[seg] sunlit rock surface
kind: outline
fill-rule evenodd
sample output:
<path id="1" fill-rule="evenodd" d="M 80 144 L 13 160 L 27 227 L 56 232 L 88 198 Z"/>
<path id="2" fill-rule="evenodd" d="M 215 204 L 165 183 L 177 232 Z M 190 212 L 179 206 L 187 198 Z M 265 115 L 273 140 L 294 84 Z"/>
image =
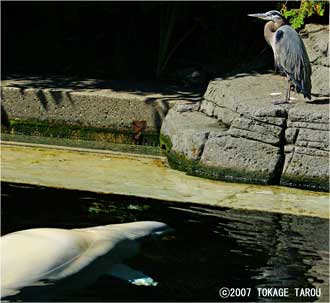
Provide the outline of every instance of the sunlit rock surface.
<path id="1" fill-rule="evenodd" d="M 240 74 L 230 77 L 216 79 L 210 82 L 202 101 L 190 110 L 184 112 L 175 106 L 169 113 L 163 123 L 161 133 L 165 136 L 172 166 L 197 175 L 223 180 L 270 184 L 277 184 L 325 191 L 329 190 L 329 52 L 328 42 L 329 26 L 307 25 L 302 35 L 309 55 L 313 70 L 312 81 L 312 101 L 306 102 L 300 94 L 291 92 L 291 104 L 274 105 L 273 101 L 284 100 L 287 82 L 280 75 L 270 74 Z M 172 125 L 176 125 L 175 132 Z M 210 125 L 217 126 L 210 129 Z"/>
<path id="2" fill-rule="evenodd" d="M 307 24 L 301 32 L 302 38 L 307 49 L 312 68 L 312 93 L 322 95 L 329 96 L 329 68 L 330 64 L 329 59 L 330 55 L 329 42 L 329 25 Z"/>

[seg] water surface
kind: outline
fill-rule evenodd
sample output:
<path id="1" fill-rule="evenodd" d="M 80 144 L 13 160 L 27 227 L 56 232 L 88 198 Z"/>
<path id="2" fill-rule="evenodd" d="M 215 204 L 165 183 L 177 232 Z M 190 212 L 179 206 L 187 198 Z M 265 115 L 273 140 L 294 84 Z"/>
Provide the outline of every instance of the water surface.
<path id="1" fill-rule="evenodd" d="M 126 262 L 134 268 L 141 270 L 159 282 L 158 287 L 139 287 L 105 275 L 87 289 L 68 293 L 56 301 L 96 302 L 115 301 L 185 301 L 238 302 L 308 302 L 315 301 L 328 302 L 329 260 L 329 220 L 319 218 L 287 215 L 253 211 L 240 211 L 227 208 L 203 207 L 190 203 L 181 204 L 129 196 L 98 194 L 84 191 L 64 190 L 10 183 L 2 183 L 2 234 L 23 229 L 39 227 L 78 228 L 107 224 L 128 222 L 142 220 L 156 220 L 165 222 L 176 229 L 175 234 L 162 241 L 146 243 L 140 255 Z M 289 288 L 291 296 L 284 298 L 259 297 L 257 291 L 257 287 L 278 288 Z M 224 299 L 218 295 L 221 287 L 236 288 L 252 288 L 249 296 Z M 321 288 L 324 297 L 295 297 L 294 287 L 301 288 Z M 16 296 L 10 300 L 34 301 L 32 298 Z"/>

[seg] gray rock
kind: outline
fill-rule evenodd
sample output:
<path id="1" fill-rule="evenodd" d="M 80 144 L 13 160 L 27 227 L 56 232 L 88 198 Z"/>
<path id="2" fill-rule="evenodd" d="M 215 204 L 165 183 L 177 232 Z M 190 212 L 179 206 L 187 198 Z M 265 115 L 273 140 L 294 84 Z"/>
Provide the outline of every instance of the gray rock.
<path id="1" fill-rule="evenodd" d="M 272 183 L 323 190 L 328 190 L 324 182 L 329 176 L 328 164 L 329 150 L 329 106 L 323 102 L 309 103 L 304 102 L 302 96 L 296 93 L 291 93 L 295 99 L 291 104 L 275 105 L 271 102 L 279 96 L 271 96 L 269 92 L 276 92 L 279 87 L 285 88 L 285 81 L 280 76 L 267 74 L 255 76 L 246 75 L 226 79 L 211 81 L 198 112 L 190 112 L 180 113 L 174 109 L 170 110 L 163 124 L 162 133 L 168 135 L 173 145 L 172 150 L 191 160 L 197 160 L 203 168 L 207 168 L 212 172 L 205 174 L 224 180 L 266 183 Z M 220 128 L 216 121 L 223 123 Z M 203 171 L 196 168 L 197 173 Z M 261 88 L 256 92 L 255 87 Z M 223 128 L 224 123 L 228 128 Z"/>
<path id="2" fill-rule="evenodd" d="M 329 182 L 328 184 L 329 173 L 329 108 L 327 104 L 303 104 L 299 107 L 291 108 L 288 115 L 288 127 L 286 131 L 286 141 L 290 147 L 285 146 L 285 161 L 281 181 L 282 185 L 294 184 L 300 186 L 305 183 L 310 183 L 312 187 L 325 190 L 329 190 Z"/>
<path id="3" fill-rule="evenodd" d="M 200 106 L 200 111 L 206 114 L 207 115 L 212 117 L 214 115 L 215 103 L 204 99 Z"/>
<path id="4" fill-rule="evenodd" d="M 231 125 L 234 120 L 240 117 L 240 115 L 239 113 L 225 107 L 215 106 L 213 114 L 218 120 L 227 125 Z"/>
<path id="5" fill-rule="evenodd" d="M 330 53 L 329 44 L 329 25 L 307 24 L 302 32 L 302 38 L 306 47 L 307 52 L 312 66 L 312 93 L 322 95 L 329 96 L 329 72 L 330 74 L 329 65 L 330 67 L 329 60 Z"/>
<path id="6" fill-rule="evenodd" d="M 295 128 L 287 128 L 285 131 L 285 136 L 286 144 L 294 144 L 296 141 L 298 135 L 299 129 Z"/>
<path id="7" fill-rule="evenodd" d="M 319 95 L 330 96 L 329 87 L 329 73 L 330 71 L 329 66 L 317 65 L 313 65 L 312 68 L 312 93 L 315 94 Z"/>
<path id="8" fill-rule="evenodd" d="M 293 185 L 297 187 L 304 187 L 305 183 L 309 182 L 309 188 L 316 188 L 314 189 L 329 191 L 329 153 L 324 153 L 315 151 L 312 147 L 312 149 L 300 147 L 295 147 L 292 151 L 285 155 L 285 163 L 281 179 L 281 185 Z"/>
<path id="9" fill-rule="evenodd" d="M 279 148 L 272 145 L 243 138 L 234 138 L 231 136 L 220 136 L 222 137 L 212 138 L 206 142 L 201 159 L 201 163 L 210 167 L 216 167 L 220 170 L 225 170 L 227 173 L 225 179 L 240 180 L 244 179 L 250 182 L 266 183 L 271 183 L 275 176 L 277 168 L 282 158 Z"/>
<path id="10" fill-rule="evenodd" d="M 310 129 L 306 129 L 302 128 L 303 129 L 299 129 L 299 132 L 296 141 L 296 145 L 298 146 L 302 146 L 301 144 L 302 142 L 315 143 L 320 143 L 322 144 L 318 145 L 320 149 L 327 149 L 329 146 L 329 132 L 327 131 L 314 130 Z"/>
<path id="11" fill-rule="evenodd" d="M 176 111 L 178 112 L 182 112 L 197 111 L 199 109 L 200 105 L 200 103 L 198 102 L 194 102 L 196 103 L 192 103 L 180 104 L 176 105 Z"/>
<path id="12" fill-rule="evenodd" d="M 233 137 L 241 137 L 258 141 L 275 145 L 279 145 L 281 139 L 281 135 L 283 131 L 283 127 L 277 126 L 252 119 L 243 117 L 240 117 L 235 119 L 232 123 L 230 127 L 229 132 Z"/>
<path id="13" fill-rule="evenodd" d="M 200 112 L 194 111 L 181 111 L 180 107 L 177 106 L 170 110 L 162 125 L 161 131 L 162 135 L 169 137 L 172 144 L 172 151 L 183 154 L 185 156 L 189 159 L 195 160 L 200 158 L 206 141 L 210 132 L 215 130 L 217 131 L 225 128 L 220 125 L 217 119 L 208 117 Z"/>
<path id="14" fill-rule="evenodd" d="M 283 106 L 273 105 L 272 101 L 280 98 L 284 98 L 287 84 L 285 80 L 280 76 L 271 74 L 264 75 L 258 74 L 253 75 L 243 74 L 223 79 L 219 79 L 211 81 L 202 101 L 201 108 L 202 109 L 208 106 L 210 102 L 222 108 L 226 108 L 230 109 L 234 112 L 238 112 L 244 114 L 249 114 L 253 113 L 253 116 L 264 117 L 284 117 L 285 113 Z M 273 96 L 274 93 L 280 95 Z M 205 101 L 208 105 L 204 105 Z"/>
<path id="15" fill-rule="evenodd" d="M 323 65 L 323 61 L 329 68 L 329 60 L 323 60 L 329 58 L 329 25 L 307 24 L 302 32 L 301 31 L 303 41 L 306 47 L 307 53 L 308 51 L 309 58 L 312 64 L 319 64 Z"/>
<path id="16" fill-rule="evenodd" d="M 207 140 L 209 133 L 208 131 L 202 130 L 199 131 L 186 129 L 186 130 L 179 132 L 174 136 L 172 138 L 172 151 L 183 154 L 186 157 L 191 160 L 195 160 L 199 159 L 202 153 L 205 143 Z"/>
<path id="17" fill-rule="evenodd" d="M 330 111 L 329 105 L 326 103 L 322 104 L 304 103 L 300 103 L 294 106 L 289 109 L 288 127 L 292 123 L 305 123 L 305 127 L 309 129 L 308 124 L 312 125 L 323 124 L 329 125 L 330 119 L 329 115 Z"/>
<path id="18" fill-rule="evenodd" d="M 329 45 L 328 40 L 329 26 L 313 25 L 307 25 L 302 35 L 312 64 L 312 94 L 322 96 L 318 99 L 313 97 L 313 103 L 307 103 L 301 94 L 291 93 L 292 100 L 291 104 L 274 105 L 273 101 L 284 99 L 287 85 L 287 81 L 278 74 L 239 74 L 232 77 L 217 79 L 210 82 L 199 109 L 201 115 L 190 113 L 184 117 L 184 121 L 191 121 L 190 127 L 179 122 L 179 116 L 175 116 L 175 125 L 167 133 L 173 144 L 173 150 L 189 159 L 196 160 L 204 167 L 218 171 L 208 175 L 214 176 L 228 180 L 278 184 L 322 190 L 328 190 L 329 168 L 329 105 L 324 96 L 329 95 Z M 213 129 L 209 129 L 203 116 L 208 119 L 217 120 L 221 123 L 227 125 L 229 129 L 217 129 L 215 123 Z M 163 123 L 170 125 L 175 110 L 171 110 Z"/>

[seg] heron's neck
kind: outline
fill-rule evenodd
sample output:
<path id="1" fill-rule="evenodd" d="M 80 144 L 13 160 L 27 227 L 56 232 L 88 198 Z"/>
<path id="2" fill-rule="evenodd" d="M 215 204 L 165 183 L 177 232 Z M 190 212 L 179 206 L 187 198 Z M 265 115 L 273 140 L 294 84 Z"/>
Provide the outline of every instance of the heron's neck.
<path id="1" fill-rule="evenodd" d="M 266 41 L 271 45 L 271 40 L 274 34 L 277 30 L 279 28 L 286 23 L 284 21 L 278 22 L 268 21 L 270 22 L 267 22 L 264 28 L 264 36 Z"/>

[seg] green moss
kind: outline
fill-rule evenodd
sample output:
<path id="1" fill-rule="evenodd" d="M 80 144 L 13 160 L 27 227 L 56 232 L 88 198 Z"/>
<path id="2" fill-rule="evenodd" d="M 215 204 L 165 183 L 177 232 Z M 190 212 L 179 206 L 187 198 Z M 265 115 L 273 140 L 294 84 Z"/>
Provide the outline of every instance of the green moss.
<path id="1" fill-rule="evenodd" d="M 202 164 L 199 161 L 187 159 L 184 155 L 176 153 L 172 151 L 168 153 L 168 157 L 169 163 L 172 168 L 187 172 L 188 174 L 215 180 L 219 180 L 226 181 L 243 183 L 264 184 L 269 184 L 270 182 L 268 174 L 264 174 L 245 170 L 244 169 L 238 170 L 223 168 L 213 167 Z"/>
<path id="2" fill-rule="evenodd" d="M 170 137 L 162 134 L 160 132 L 159 141 L 160 148 L 168 152 L 170 151 L 172 147 L 172 143 Z"/>
<path id="3" fill-rule="evenodd" d="M 47 121 L 26 120 L 14 119 L 9 121 L 9 127 L 1 129 L 5 133 L 38 136 L 62 138 L 88 140 L 103 141 L 122 144 L 134 144 L 134 134 L 133 130 L 126 129 L 106 128 L 100 128 L 88 127 L 77 125 L 72 125 L 65 122 L 57 122 L 55 123 Z M 142 137 L 141 144 L 143 145 L 158 146 L 159 133 L 155 131 L 143 131 L 141 137 Z"/>
<path id="4" fill-rule="evenodd" d="M 329 179 L 325 177 L 323 178 L 313 178 L 304 176 L 300 176 L 292 175 L 284 174 L 286 175 L 282 175 L 280 184 L 284 186 L 286 186 L 298 188 L 311 190 L 328 192 L 330 191 L 329 180 Z"/>
<path id="5" fill-rule="evenodd" d="M 199 161 L 187 159 L 184 155 L 171 151 L 168 154 L 169 163 L 172 168 L 186 172 L 191 175 L 202 177 L 210 179 L 241 183 L 264 184 L 271 184 L 272 182 L 271 175 L 249 171 L 244 169 L 238 170 L 224 168 L 212 167 L 202 164 Z M 288 176 L 286 175 L 281 178 L 280 184 L 285 186 L 320 191 L 329 192 L 329 182 L 328 178 L 309 178 L 302 176 Z"/>
<path id="6" fill-rule="evenodd" d="M 72 147 L 93 149 L 104 150 L 136 154 L 144 155 L 165 156 L 165 152 L 157 146 L 143 145 L 121 144 L 104 141 L 84 140 L 80 140 L 64 138 L 49 137 L 39 136 L 35 136 L 15 134 L 1 133 L 1 140 L 6 141 L 11 141 L 27 143 L 42 144 L 60 146 L 65 146 Z"/>

